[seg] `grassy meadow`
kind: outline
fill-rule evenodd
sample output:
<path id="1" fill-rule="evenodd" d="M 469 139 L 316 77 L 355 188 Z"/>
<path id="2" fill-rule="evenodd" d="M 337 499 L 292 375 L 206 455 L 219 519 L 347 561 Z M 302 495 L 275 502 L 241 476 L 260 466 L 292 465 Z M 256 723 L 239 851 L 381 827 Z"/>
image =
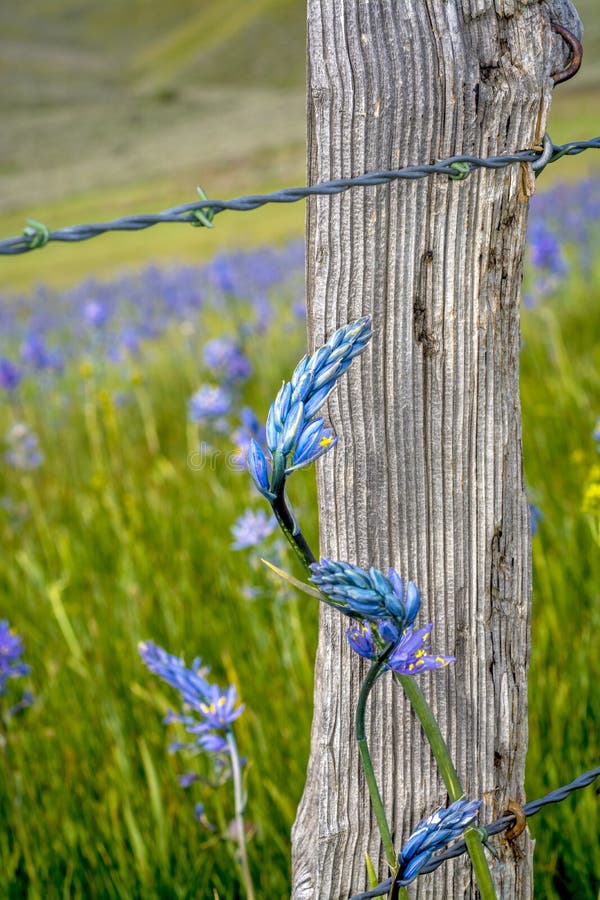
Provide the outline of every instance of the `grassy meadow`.
<path id="1" fill-rule="evenodd" d="M 269 398 L 303 348 L 301 248 L 293 247 L 224 255 L 203 266 L 141 272 L 98 282 L 90 278 L 68 291 L 41 289 L 15 304 L 7 296 L 2 305 L 5 337 L 12 329 L 14 353 L 28 347 L 21 380 L 2 409 L 5 460 L 0 470 L 0 527 L 4 549 L 0 564 L 1 612 L 24 638 L 34 706 L 9 722 L 0 797 L 4 827 L 0 836 L 0 895 L 8 897 L 236 897 L 237 872 L 225 847 L 194 820 L 193 803 L 205 794 L 196 784 L 184 792 L 175 779 L 187 769 L 178 755 L 170 756 L 161 719 L 176 697 L 143 669 L 135 645 L 149 637 L 188 660 L 200 653 L 219 683 L 236 683 L 247 710 L 237 724 L 239 742 L 248 757 L 250 854 L 259 896 L 286 897 L 289 883 L 289 831 L 302 787 L 308 747 L 317 610 L 305 596 L 281 591 L 261 569 L 257 553 L 280 554 L 272 539 L 256 551 L 231 551 L 231 527 L 244 509 L 261 507 L 247 476 L 227 463 L 245 406 L 264 418 Z M 528 794 L 535 797 L 597 764 L 598 665 L 594 636 L 600 613 L 598 548 L 582 506 L 586 483 L 599 456 L 591 435 L 599 407 L 600 270 L 593 256 L 593 222 L 587 224 L 587 255 L 575 246 L 562 246 L 566 271 L 541 254 L 527 276 L 522 375 L 527 482 L 542 517 L 534 542 L 534 606 Z M 597 798 L 590 789 L 535 818 L 536 872 L 540 896 L 595 898 L 600 886 Z M 225 431 L 207 422 L 199 431 L 208 455 L 198 457 L 198 427 L 187 421 L 186 404 L 201 383 L 216 381 L 202 361 L 206 342 L 224 334 L 234 337 L 252 364 L 253 375 L 234 387 Z M 295 478 L 295 503 L 311 538 L 316 539 L 312 477 Z M 44 459 L 26 464 L 33 447 L 19 447 L 9 429 L 26 422 Z M 205 800 L 210 821 L 226 822 L 231 810 L 223 790 Z M 580 209 L 595 194 L 585 185 L 576 199 Z M 563 214 L 554 191 L 547 202 L 558 216 Z M 536 249 L 549 236 L 534 235 Z"/>
<path id="2" fill-rule="evenodd" d="M 194 818 L 194 803 L 204 800 L 208 819 L 226 829 L 233 812 L 227 789 L 181 788 L 176 777 L 202 762 L 167 753 L 174 729 L 161 724 L 176 695 L 143 667 L 136 644 L 148 637 L 189 661 L 200 654 L 219 684 L 235 683 L 247 710 L 235 725 L 248 779 L 249 861 L 259 898 L 289 897 L 289 833 L 303 785 L 309 742 L 318 611 L 309 598 L 276 586 L 259 562 L 259 555 L 283 556 L 275 534 L 257 549 L 231 550 L 231 528 L 246 508 L 263 508 L 246 475 L 230 461 L 249 407 L 263 421 L 274 392 L 304 349 L 302 248 L 303 204 L 219 216 L 213 231 L 174 225 L 54 247 L 0 262 L 0 357 L 10 361 L 16 374 L 1 369 L 0 450 L 0 613 L 23 638 L 30 675 L 9 684 L 9 698 L 29 688 L 36 700 L 0 732 L 0 898 L 221 899 L 243 896 L 231 849 Z M 192 199 L 200 182 L 211 197 L 258 192 L 304 181 L 304 3 L 261 0 L 244 8 L 233 0 L 216 17 L 213 4 L 179 0 L 165 4 L 123 4 L 110 0 L 102 6 L 33 0 L 19 9 L 0 9 L 0 45 L 8 88 L 0 99 L 4 127 L 0 165 L 0 237 L 19 233 L 27 215 L 57 226 L 159 209 Z M 589 484 L 600 483 L 600 455 L 592 435 L 600 409 L 600 180 L 593 151 L 545 169 L 533 206 L 523 309 L 522 395 L 526 481 L 541 518 L 533 541 L 534 589 L 527 794 L 532 799 L 598 764 L 599 678 L 596 629 L 600 623 L 599 514 L 584 500 Z M 600 817 L 593 787 L 534 817 L 536 887 L 539 898 L 600 898 Z M 583 81 L 557 89 L 550 130 L 555 142 L 597 135 L 597 66 L 593 53 Z M 252 367 L 251 377 L 231 381 L 204 361 L 207 342 L 224 336 L 232 338 Z M 202 383 L 227 383 L 231 403 L 223 421 L 189 422 L 188 402 Z M 306 472 L 294 478 L 293 499 L 309 540 L 318 540 L 313 477 Z M 579 4 L 592 48 L 600 46 L 593 0 Z"/>

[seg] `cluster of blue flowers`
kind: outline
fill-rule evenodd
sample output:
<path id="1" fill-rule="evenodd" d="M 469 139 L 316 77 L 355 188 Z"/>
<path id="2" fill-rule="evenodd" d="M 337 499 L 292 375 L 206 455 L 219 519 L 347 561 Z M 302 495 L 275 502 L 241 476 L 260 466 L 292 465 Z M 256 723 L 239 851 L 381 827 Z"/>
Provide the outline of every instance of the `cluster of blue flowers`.
<path id="1" fill-rule="evenodd" d="M 5 721 L 33 703 L 32 695 L 28 691 L 24 692 L 20 699 L 6 710 L 2 709 L 2 698 L 8 694 L 9 682 L 15 679 L 21 678 L 29 674 L 31 668 L 23 662 L 22 657 L 24 651 L 22 638 L 12 631 L 7 620 L 0 620 L 0 715 Z"/>
<path id="2" fill-rule="evenodd" d="M 365 570 L 351 563 L 324 558 L 319 562 L 309 562 L 311 554 L 302 552 L 310 571 L 310 581 L 318 587 L 321 599 L 354 621 L 346 631 L 349 646 L 359 655 L 405 677 L 446 667 L 455 657 L 428 654 L 432 623 L 417 628 L 415 621 L 421 606 L 420 592 L 412 580 L 406 583 L 392 566 L 386 574 L 374 567 Z M 371 335 L 371 320 L 365 318 L 338 329 L 325 345 L 299 362 L 290 381 L 284 383 L 270 409 L 266 425 L 267 456 L 256 440 L 251 441 L 248 457 L 248 468 L 258 489 L 269 501 L 279 516 L 277 503 L 284 498 L 285 478 L 294 470 L 308 464 L 336 443 L 323 418 L 315 418 L 339 377 L 346 371 L 353 358 L 363 351 Z M 415 879 L 433 855 L 461 834 L 474 820 L 481 803 L 459 800 L 446 809 L 440 809 L 420 823 L 398 856 L 397 881 L 403 886 Z M 236 524 L 236 545 L 248 546 L 263 535 L 274 523 L 248 512 Z M 357 736 L 362 733 L 362 756 L 366 773 L 370 764 L 364 734 L 364 705 L 360 718 L 357 710 Z M 299 531 L 291 536 L 297 540 Z"/>
<path id="3" fill-rule="evenodd" d="M 531 201 L 527 238 L 528 256 L 531 268 L 526 279 L 524 302 L 531 305 L 558 291 L 568 277 L 573 265 L 584 274 L 589 273 L 594 257 L 594 248 L 597 243 L 600 218 L 600 178 L 583 179 L 576 184 L 560 184 L 548 191 L 535 194 Z"/>
<path id="4" fill-rule="evenodd" d="M 194 736 L 194 740 L 187 744 L 177 743 L 171 746 L 173 750 L 188 749 L 194 750 L 201 749 L 215 753 L 227 751 L 227 734 L 232 724 L 243 713 L 244 707 L 236 705 L 237 701 L 236 688 L 232 685 L 224 690 L 206 680 L 209 668 L 203 667 L 198 657 L 193 661 L 191 667 L 187 667 L 182 659 L 168 652 L 151 641 L 140 643 L 138 650 L 143 661 L 150 671 L 157 675 L 179 692 L 183 708 L 180 714 L 170 712 L 165 719 L 167 723 L 179 722 L 184 725 L 186 731 Z"/>
<path id="5" fill-rule="evenodd" d="M 138 355 L 143 346 L 163 335 L 176 325 L 184 335 L 196 336 L 200 320 L 199 313 L 224 310 L 235 296 L 236 307 L 244 309 L 242 336 L 263 333 L 270 324 L 275 311 L 270 294 L 275 285 L 287 304 L 300 313 L 304 249 L 301 241 L 280 249 L 265 248 L 252 251 L 222 254 L 205 265 L 163 269 L 152 265 L 137 273 L 125 274 L 103 282 L 91 278 L 66 291 L 40 287 L 26 295 L 4 295 L 0 303 L 0 389 L 14 394 L 24 380 L 44 385 L 57 378 L 73 363 L 83 359 L 102 364 L 123 363 Z M 204 361 L 222 382 L 248 377 L 251 365 L 240 349 L 238 338 L 219 338 L 204 345 Z"/>
<path id="6" fill-rule="evenodd" d="M 262 510 L 255 511 L 251 509 L 247 509 L 236 521 L 231 529 L 234 540 L 231 546 L 235 550 L 241 550 L 256 546 L 270 536 L 275 529 L 277 524 L 274 516 L 269 516 Z"/>
<path id="7" fill-rule="evenodd" d="M 346 372 L 354 358 L 363 352 L 372 334 L 370 317 L 365 317 L 337 330 L 330 339 L 311 356 L 307 355 L 298 363 L 289 382 L 284 382 L 269 411 L 266 424 L 267 456 L 256 440 L 252 440 L 248 454 L 248 468 L 259 491 L 270 499 L 275 498 L 282 488 L 286 476 L 297 469 L 307 466 L 333 447 L 337 441 L 322 417 L 316 417 L 341 375 Z"/>
<path id="8" fill-rule="evenodd" d="M 252 367 L 250 362 L 243 352 L 240 344 L 234 337 L 228 336 L 209 341 L 204 347 L 204 362 L 214 378 L 218 379 L 218 383 L 203 383 L 190 399 L 188 406 L 188 417 L 191 422 L 202 425 L 209 424 L 216 431 L 224 432 L 228 430 L 228 421 L 225 417 L 232 411 L 236 389 L 251 375 Z"/>
<path id="9" fill-rule="evenodd" d="M 313 563 L 311 581 L 318 586 L 325 600 L 345 615 L 361 621 L 350 626 L 346 632 L 349 645 L 357 654 L 371 660 L 378 658 L 389 644 L 396 644 L 385 666 L 401 675 L 413 675 L 444 667 L 454 661 L 454 657 L 427 654 L 432 624 L 419 628 L 414 625 L 421 603 L 420 591 L 411 580 L 406 586 L 394 568 L 390 568 L 387 577 L 378 569 L 371 567 L 368 572 L 350 563 L 322 559 L 320 563 Z"/>

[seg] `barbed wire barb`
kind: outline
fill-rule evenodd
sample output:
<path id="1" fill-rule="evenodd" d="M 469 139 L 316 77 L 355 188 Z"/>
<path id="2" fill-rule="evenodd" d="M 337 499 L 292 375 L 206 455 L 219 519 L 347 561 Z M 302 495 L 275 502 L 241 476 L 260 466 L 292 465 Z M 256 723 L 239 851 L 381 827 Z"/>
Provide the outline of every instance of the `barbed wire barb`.
<path id="1" fill-rule="evenodd" d="M 555 146 L 547 135 L 542 149 L 529 149 L 499 156 L 484 158 L 468 155 L 457 155 L 435 163 L 411 166 L 396 170 L 385 170 L 367 173 L 351 178 L 337 179 L 308 186 L 287 188 L 270 193 L 242 196 L 229 200 L 208 199 L 199 187 L 200 200 L 171 208 L 160 213 L 133 215 L 106 222 L 70 226 L 51 231 L 44 224 L 30 219 L 22 235 L 0 240 L 0 255 L 17 255 L 41 248 L 51 242 L 78 242 L 88 240 L 108 232 L 141 230 L 163 223 L 182 223 L 212 228 L 214 216 L 226 210 L 250 211 L 271 203 L 292 203 L 315 196 L 337 195 L 353 187 L 371 187 L 406 179 L 418 179 L 434 175 L 444 175 L 454 181 L 462 181 L 478 169 L 501 169 L 514 164 L 531 164 L 537 175 L 549 164 L 567 155 L 576 155 L 588 149 L 600 149 L 600 137 Z"/>

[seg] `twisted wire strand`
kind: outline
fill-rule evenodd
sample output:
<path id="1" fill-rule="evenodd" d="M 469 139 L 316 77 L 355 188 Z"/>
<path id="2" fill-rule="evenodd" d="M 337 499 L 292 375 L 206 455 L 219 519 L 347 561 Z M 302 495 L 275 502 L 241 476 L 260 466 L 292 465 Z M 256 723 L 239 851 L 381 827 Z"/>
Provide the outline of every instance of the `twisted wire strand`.
<path id="1" fill-rule="evenodd" d="M 270 193 L 242 196 L 229 200 L 210 200 L 203 195 L 197 201 L 173 207 L 157 214 L 132 215 L 106 222 L 70 226 L 51 231 L 44 224 L 30 219 L 22 235 L 0 240 L 0 255 L 17 255 L 42 247 L 52 241 L 71 242 L 84 241 L 111 231 L 138 231 L 163 223 L 184 223 L 196 226 L 211 226 L 214 215 L 225 210 L 250 211 L 271 203 L 292 203 L 313 196 L 335 195 L 354 187 L 370 187 L 405 179 L 418 179 L 433 175 L 445 175 L 453 180 L 462 180 L 477 169 L 500 169 L 515 164 L 531 163 L 537 175 L 547 165 L 567 155 L 576 155 L 588 149 L 600 149 L 600 137 L 555 146 L 547 135 L 542 150 L 530 149 L 494 157 L 484 158 L 468 155 L 457 155 L 432 164 L 409 166 L 401 169 L 377 171 L 350 178 L 336 179 L 308 186 L 287 188 Z"/>
<path id="2" fill-rule="evenodd" d="M 552 791 L 541 798 L 527 803 L 523 807 L 523 811 L 527 817 L 535 815 L 548 805 L 561 802 L 574 792 L 590 785 L 600 776 L 600 766 L 582 774 L 571 782 Z M 445 861 L 462 855 L 466 850 L 466 844 L 464 840 L 460 840 L 447 850 L 431 859 L 419 874 L 426 874 L 435 870 Z M 389 891 L 392 885 L 392 879 L 388 878 L 376 887 L 368 891 L 351 896 L 350 900 L 367 900 L 384 895 Z M 485 826 L 483 830 L 490 836 L 501 832 L 511 827 L 515 822 L 515 815 L 509 814 L 501 817 L 490 824 Z"/>

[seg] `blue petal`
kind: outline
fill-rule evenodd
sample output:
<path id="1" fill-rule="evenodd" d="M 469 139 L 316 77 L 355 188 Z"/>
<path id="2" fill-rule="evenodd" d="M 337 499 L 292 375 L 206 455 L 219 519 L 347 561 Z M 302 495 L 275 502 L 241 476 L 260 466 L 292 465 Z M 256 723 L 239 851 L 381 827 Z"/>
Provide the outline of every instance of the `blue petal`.
<path id="1" fill-rule="evenodd" d="M 269 449 L 272 453 L 276 449 L 277 445 L 279 430 L 276 423 L 276 416 L 274 408 L 274 404 L 272 404 L 269 410 L 266 423 L 265 430 L 266 442 Z"/>
<path id="2" fill-rule="evenodd" d="M 270 498 L 269 485 L 268 464 L 264 453 L 261 448 L 255 440 L 251 439 L 247 457 L 247 463 L 248 469 L 259 491 L 266 496 Z"/>
<path id="3" fill-rule="evenodd" d="M 278 449 L 285 455 L 289 453 L 297 440 L 304 420 L 304 405 L 301 401 L 297 401 L 291 408 L 287 416 L 279 443 Z"/>
<path id="4" fill-rule="evenodd" d="M 278 430 L 281 430 L 284 425 L 290 410 L 292 388 L 290 383 L 284 382 L 276 397 L 272 407 L 274 412 L 275 422 Z"/>
<path id="5" fill-rule="evenodd" d="M 411 859 L 404 867 L 401 861 L 400 873 L 401 877 L 404 882 L 408 882 L 414 879 L 431 858 L 434 852 L 430 850 L 426 850 Z"/>
<path id="6" fill-rule="evenodd" d="M 291 384 L 294 389 L 297 386 L 301 378 L 306 372 L 310 363 L 310 355 L 305 355 L 296 366 L 292 375 L 291 380 Z"/>
<path id="7" fill-rule="evenodd" d="M 335 385 L 335 381 L 329 382 L 315 393 L 312 394 L 305 405 L 305 416 L 307 420 L 312 418 L 316 414 L 327 398 L 329 394 Z"/>
<path id="8" fill-rule="evenodd" d="M 312 373 L 306 372 L 298 378 L 298 381 L 294 388 L 292 395 L 292 402 L 299 400 L 304 401 L 312 388 L 314 379 Z"/>
<path id="9" fill-rule="evenodd" d="M 343 367 L 343 360 L 336 360 L 318 372 L 315 378 L 313 389 L 316 391 L 330 381 L 337 380 L 344 370 Z"/>
<path id="10" fill-rule="evenodd" d="M 421 598 L 419 590 L 415 584 L 410 580 L 407 587 L 405 604 L 406 612 L 406 625 L 412 625 L 419 611 L 421 604 Z"/>

